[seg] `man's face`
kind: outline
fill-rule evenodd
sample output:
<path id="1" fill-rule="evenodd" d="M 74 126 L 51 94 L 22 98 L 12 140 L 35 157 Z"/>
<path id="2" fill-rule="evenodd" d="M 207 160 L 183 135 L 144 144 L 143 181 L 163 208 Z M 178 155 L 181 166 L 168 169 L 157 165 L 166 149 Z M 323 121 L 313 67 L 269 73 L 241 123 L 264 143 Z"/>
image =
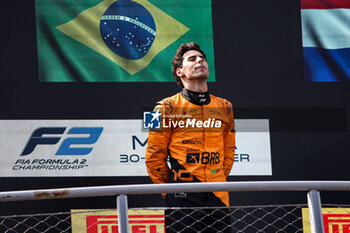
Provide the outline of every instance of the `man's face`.
<path id="1" fill-rule="evenodd" d="M 188 51 L 183 55 L 183 59 L 182 68 L 177 68 L 176 71 L 177 75 L 182 78 L 186 78 L 190 80 L 197 79 L 202 79 L 206 80 L 209 76 L 208 65 L 205 58 L 203 54 L 198 51 L 194 50 L 189 50 L 191 51 Z"/>

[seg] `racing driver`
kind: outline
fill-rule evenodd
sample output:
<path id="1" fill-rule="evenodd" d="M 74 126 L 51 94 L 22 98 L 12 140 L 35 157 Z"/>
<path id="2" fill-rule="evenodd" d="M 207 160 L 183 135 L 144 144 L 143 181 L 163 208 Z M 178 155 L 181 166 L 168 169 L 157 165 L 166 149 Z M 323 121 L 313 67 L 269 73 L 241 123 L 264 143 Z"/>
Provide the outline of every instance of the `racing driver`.
<path id="1" fill-rule="evenodd" d="M 182 91 L 175 95 L 164 99 L 158 102 L 154 111 L 161 113 L 161 127 L 157 129 L 150 129 L 146 153 L 146 164 L 149 175 L 154 183 L 201 182 L 225 182 L 234 162 L 235 142 L 235 135 L 232 104 L 228 101 L 208 93 L 207 79 L 209 75 L 208 66 L 205 55 L 198 44 L 193 42 L 180 45 L 172 61 L 172 70 L 175 80 Z M 229 226 L 230 222 L 229 217 L 225 211 L 205 210 L 193 212 L 193 210 L 167 211 L 165 222 L 168 232 L 230 232 Z M 206 207 L 229 206 L 229 197 L 227 192 L 193 193 L 163 193 L 167 207 Z M 188 231 L 182 230 L 189 225 Z M 167 162 L 168 157 L 170 162 L 170 169 Z"/>

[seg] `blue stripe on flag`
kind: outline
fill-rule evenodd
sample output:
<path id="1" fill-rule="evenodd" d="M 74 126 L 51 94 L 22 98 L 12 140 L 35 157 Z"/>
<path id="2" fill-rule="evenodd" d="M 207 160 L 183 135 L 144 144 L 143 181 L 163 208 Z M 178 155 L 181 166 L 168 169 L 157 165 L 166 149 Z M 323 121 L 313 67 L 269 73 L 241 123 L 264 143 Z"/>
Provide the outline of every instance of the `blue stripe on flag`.
<path id="1" fill-rule="evenodd" d="M 304 60 L 305 80 L 315 82 L 329 82 L 346 81 L 350 81 L 350 48 L 338 49 L 329 49 L 310 47 L 303 47 L 304 56 Z"/>

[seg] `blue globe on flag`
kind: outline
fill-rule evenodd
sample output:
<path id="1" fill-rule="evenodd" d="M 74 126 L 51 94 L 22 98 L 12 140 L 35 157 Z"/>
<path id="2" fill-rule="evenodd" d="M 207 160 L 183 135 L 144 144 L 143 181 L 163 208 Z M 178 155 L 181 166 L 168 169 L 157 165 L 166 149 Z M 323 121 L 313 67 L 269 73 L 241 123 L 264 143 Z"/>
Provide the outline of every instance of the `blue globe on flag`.
<path id="1" fill-rule="evenodd" d="M 118 0 L 109 7 L 102 16 L 100 23 L 100 30 L 103 40 L 110 50 L 122 57 L 128 59 L 137 60 L 144 57 L 150 49 L 154 41 L 156 34 L 156 28 L 154 20 L 151 14 L 141 5 L 130 0 Z"/>

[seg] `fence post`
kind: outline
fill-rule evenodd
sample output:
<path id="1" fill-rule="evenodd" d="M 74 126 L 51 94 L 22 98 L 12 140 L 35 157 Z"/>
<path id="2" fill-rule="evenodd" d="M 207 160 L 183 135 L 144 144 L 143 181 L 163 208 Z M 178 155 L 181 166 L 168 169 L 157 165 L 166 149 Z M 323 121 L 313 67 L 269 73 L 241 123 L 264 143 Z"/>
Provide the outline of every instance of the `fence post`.
<path id="1" fill-rule="evenodd" d="M 117 196 L 117 202 L 118 220 L 118 225 L 119 233 L 129 233 L 128 213 L 128 207 L 127 196 L 123 194 Z"/>
<path id="2" fill-rule="evenodd" d="M 310 190 L 307 195 L 308 199 L 308 203 L 310 219 L 311 231 L 313 233 L 323 233 L 325 232 L 324 229 L 322 213 L 322 209 L 321 205 L 320 196 L 319 192 L 315 190 Z"/>

